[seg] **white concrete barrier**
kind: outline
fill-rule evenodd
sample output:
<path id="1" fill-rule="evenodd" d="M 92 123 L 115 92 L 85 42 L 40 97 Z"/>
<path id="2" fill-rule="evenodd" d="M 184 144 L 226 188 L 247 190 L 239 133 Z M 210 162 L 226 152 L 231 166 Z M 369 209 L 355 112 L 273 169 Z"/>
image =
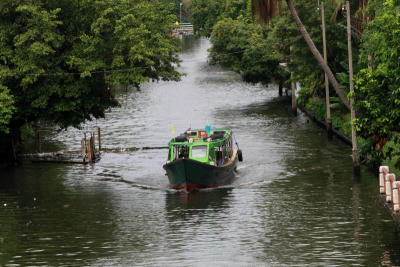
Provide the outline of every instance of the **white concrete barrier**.
<path id="1" fill-rule="evenodd" d="M 379 171 L 381 173 L 385 172 L 386 173 L 390 172 L 389 171 L 389 167 L 387 166 L 380 166 Z"/>
<path id="2" fill-rule="evenodd" d="M 390 173 L 386 175 L 385 185 L 386 201 L 388 202 L 392 202 L 392 197 L 393 183 L 396 181 L 396 177 L 394 173 Z"/>
<path id="3" fill-rule="evenodd" d="M 393 182 L 392 196 L 392 200 L 393 206 L 394 211 L 399 211 L 399 207 L 400 201 L 399 196 L 400 198 L 399 190 L 400 192 L 400 181 L 397 181 Z"/>
<path id="4" fill-rule="evenodd" d="M 386 175 L 387 175 L 389 171 L 389 167 L 387 166 L 380 166 L 379 171 L 379 178 L 380 192 L 381 194 L 385 194 L 385 185 Z"/>

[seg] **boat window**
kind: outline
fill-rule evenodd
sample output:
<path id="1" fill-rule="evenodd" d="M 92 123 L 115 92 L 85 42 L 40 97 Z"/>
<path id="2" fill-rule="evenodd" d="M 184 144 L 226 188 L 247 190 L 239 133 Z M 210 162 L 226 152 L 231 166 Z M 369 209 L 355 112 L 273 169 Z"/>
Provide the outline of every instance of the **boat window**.
<path id="1" fill-rule="evenodd" d="M 206 157 L 207 153 L 207 146 L 203 145 L 204 146 L 193 146 L 192 148 L 192 152 L 191 157 L 194 158 L 202 158 Z"/>
<path id="2" fill-rule="evenodd" d="M 189 147 L 185 145 L 174 145 L 174 149 L 173 160 L 175 160 L 179 158 L 188 158 L 189 156 Z"/>

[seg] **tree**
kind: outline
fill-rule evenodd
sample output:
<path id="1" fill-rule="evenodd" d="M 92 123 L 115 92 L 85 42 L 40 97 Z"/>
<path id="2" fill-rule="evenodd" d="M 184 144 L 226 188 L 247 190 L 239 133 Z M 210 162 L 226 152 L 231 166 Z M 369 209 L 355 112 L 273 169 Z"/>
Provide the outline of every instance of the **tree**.
<path id="1" fill-rule="evenodd" d="M 319 65 L 315 64 L 315 60 L 304 39 L 298 32 L 298 27 L 294 22 L 289 10 L 283 9 L 278 17 L 276 15 L 270 23 L 273 37 L 271 39 L 274 43 L 274 47 L 277 53 L 281 54 L 282 62 L 287 62 L 289 70 L 294 73 L 294 81 L 299 81 L 302 85 L 302 94 L 306 93 L 310 97 L 314 96 L 325 97 L 324 80 L 324 74 Z M 336 74 L 348 71 L 347 66 L 347 62 L 348 58 L 347 53 L 346 39 L 342 37 L 346 35 L 345 29 L 342 25 L 344 19 L 341 15 L 337 21 L 329 20 L 326 27 L 328 44 L 328 63 Z M 297 1 L 296 9 L 300 16 L 304 17 L 303 22 L 309 30 L 309 34 L 317 48 L 322 51 L 321 19 L 319 12 L 310 12 L 310 10 L 315 10 L 317 5 L 313 2 L 307 1 Z M 329 17 L 333 16 L 335 9 L 327 6 L 325 14 Z M 346 93 L 347 88 L 340 88 Z"/>
<path id="2" fill-rule="evenodd" d="M 310 50 L 317 61 L 327 75 L 329 80 L 339 97 L 346 106 L 346 107 L 350 108 L 348 99 L 338 83 L 329 66 L 324 62 L 323 58 L 316 47 L 311 38 L 300 19 L 295 8 L 292 0 L 286 0 L 287 5 L 291 13 L 293 18 L 297 25 L 300 31 Z M 264 19 L 266 22 L 275 11 L 280 6 L 276 0 L 255 0 L 255 11 L 259 14 L 264 15 Z M 261 12 L 262 8 L 267 10 L 265 12 Z"/>
<path id="3" fill-rule="evenodd" d="M 266 85 L 271 82 L 275 82 L 282 86 L 284 81 L 288 79 L 288 73 L 278 65 L 282 60 L 279 54 L 276 53 L 274 48 L 275 42 L 270 40 L 271 34 L 271 30 L 265 25 L 254 23 L 250 19 L 240 16 L 235 20 L 228 18 L 221 20 L 215 25 L 212 32 L 211 41 L 213 45 L 210 52 L 210 56 L 213 60 L 223 66 L 228 67 L 242 75 L 243 80 L 254 83 L 260 82 Z"/>
<path id="4" fill-rule="evenodd" d="M 384 8 L 381 8 L 372 22 L 368 24 L 366 29 L 363 34 L 360 58 L 360 64 L 365 67 L 355 76 L 355 92 L 354 97 L 356 101 L 355 106 L 356 110 L 359 115 L 355 122 L 357 129 L 361 136 L 370 139 L 375 135 L 381 138 L 389 138 L 394 131 L 400 131 L 400 70 L 399 66 L 400 58 L 400 16 L 395 14 L 395 6 L 393 1 L 388 0 L 384 2 Z"/>
<path id="5" fill-rule="evenodd" d="M 5 87 L 0 85 L 0 132 L 7 133 L 5 134 L 9 133 L 9 123 L 15 110 L 14 104 L 14 100 L 8 89 L 8 88 Z"/>
<path id="6" fill-rule="evenodd" d="M 190 9 L 191 16 L 192 18 L 192 22 L 195 32 L 205 36 L 210 36 L 212 31 L 213 26 L 217 23 L 220 18 L 225 6 L 225 0 L 191 0 Z"/>
<path id="7" fill-rule="evenodd" d="M 156 0 L 149 1 L 131 0 L 68 0 L 52 1 L 48 0 L 28 1 L 2 0 L 0 4 L 0 64 L 0 84 L 10 89 L 8 93 L 14 101 L 15 110 L 10 121 L 11 132 L 17 133 L 21 124 L 43 120 L 54 122 L 62 127 L 76 126 L 88 119 L 102 117 L 106 109 L 118 104 L 108 89 L 108 85 L 117 84 L 127 85 L 132 84 L 139 88 L 141 83 L 151 80 L 180 80 L 180 74 L 173 68 L 180 62 L 177 55 L 178 41 L 170 36 L 177 18 L 167 7 Z"/>

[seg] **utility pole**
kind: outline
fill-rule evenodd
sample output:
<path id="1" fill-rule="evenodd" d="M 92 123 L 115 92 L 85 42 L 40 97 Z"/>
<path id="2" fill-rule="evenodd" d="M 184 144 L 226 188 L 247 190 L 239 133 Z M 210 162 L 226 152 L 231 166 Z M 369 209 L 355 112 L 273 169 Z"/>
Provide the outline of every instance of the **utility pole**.
<path id="1" fill-rule="evenodd" d="M 297 116 L 297 111 L 296 94 L 296 86 L 294 81 L 293 80 L 293 72 L 291 72 L 291 95 L 292 111 L 293 115 Z M 292 46 L 290 46 L 290 52 L 292 52 Z"/>
<path id="2" fill-rule="evenodd" d="M 291 82 L 292 102 L 292 112 L 296 117 L 297 115 L 297 111 L 296 94 L 296 85 L 294 81 Z M 293 73 L 291 73 L 291 76 L 293 80 Z"/>
<path id="3" fill-rule="evenodd" d="M 326 110 L 326 126 L 328 133 L 328 137 L 332 137 L 332 124 L 330 108 L 330 102 L 329 83 L 327 74 L 325 72 L 325 80 Z M 323 50 L 324 62 L 327 63 L 327 55 L 326 40 L 325 19 L 324 6 L 324 2 L 321 2 L 321 16 L 322 24 L 323 44 Z"/>
<path id="4" fill-rule="evenodd" d="M 182 22 L 182 16 L 181 12 L 182 6 L 184 4 L 180 3 L 180 19 L 179 24 L 183 23 Z"/>
<path id="5" fill-rule="evenodd" d="M 358 152 L 356 135 L 355 128 L 353 122 L 355 118 L 355 112 L 353 107 L 354 99 L 352 96 L 350 99 L 351 119 L 352 143 L 352 147 L 353 167 L 354 173 L 358 176 L 360 173 L 360 162 Z M 348 46 L 349 68 L 349 75 L 350 91 L 351 95 L 354 91 L 353 80 L 353 73 L 352 54 L 351 37 L 350 10 L 350 6 L 349 1 L 346 1 L 346 5 L 347 27 Z"/>

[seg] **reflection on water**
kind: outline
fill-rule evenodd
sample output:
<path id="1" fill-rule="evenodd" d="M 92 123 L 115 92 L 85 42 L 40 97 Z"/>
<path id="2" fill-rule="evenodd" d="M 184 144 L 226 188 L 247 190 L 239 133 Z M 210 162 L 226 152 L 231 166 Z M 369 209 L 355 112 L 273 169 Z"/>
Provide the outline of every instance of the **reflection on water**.
<path id="1" fill-rule="evenodd" d="M 193 192 L 189 194 L 185 192 L 177 191 L 169 191 L 166 197 L 166 210 L 170 212 L 182 211 L 184 212 L 189 211 L 193 211 L 197 214 L 202 211 L 207 211 L 205 210 L 211 209 L 215 211 L 222 210 L 226 208 L 226 204 L 229 200 L 230 192 L 232 188 L 221 187 L 221 188 L 202 190 Z"/>
<path id="2" fill-rule="evenodd" d="M 236 179 L 231 186 L 187 194 L 168 189 L 168 180 L 162 168 L 167 156 L 167 150 L 150 150 L 115 154 L 105 153 L 100 162 L 92 166 L 47 164 L 27 164 L 19 168 L 0 172 L 0 266 L 50 265 L 139 266 L 211 265 L 324 266 L 400 266 L 400 236 L 393 222 L 377 199 L 377 178 L 363 169 L 359 182 L 352 177 L 351 149 L 338 140 L 328 141 L 325 131 L 317 127 L 301 114 L 297 118 L 291 115 L 290 100 L 278 97 L 278 89 L 272 85 L 268 88 L 243 83 L 238 75 L 207 64 L 207 49 L 211 46 L 207 39 L 185 41 L 181 70 L 188 74 L 179 82 L 146 83 L 140 90 L 118 91 L 117 96 L 122 105 L 108 112 L 106 118 L 88 123 L 87 127 L 100 126 L 105 147 L 165 146 L 172 136 L 172 125 L 179 133 L 190 127 L 231 127 L 243 152 L 244 162 L 239 164 Z M 71 129 L 66 132 L 49 134 L 45 137 L 54 146 L 79 149 L 81 132 Z"/>

